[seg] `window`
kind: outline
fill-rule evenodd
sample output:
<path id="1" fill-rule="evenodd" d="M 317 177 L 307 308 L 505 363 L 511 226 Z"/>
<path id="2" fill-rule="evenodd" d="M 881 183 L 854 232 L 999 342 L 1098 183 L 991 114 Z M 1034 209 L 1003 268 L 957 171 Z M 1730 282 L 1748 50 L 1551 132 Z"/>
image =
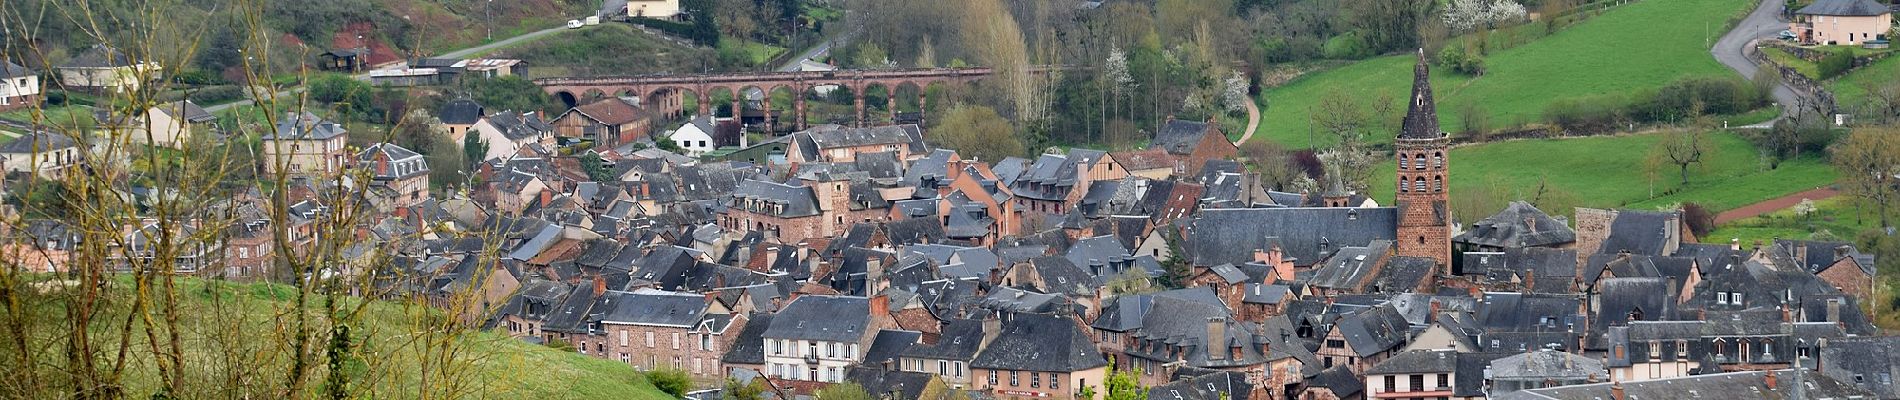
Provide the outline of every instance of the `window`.
<path id="1" fill-rule="evenodd" d="M 1436 376 L 1438 388 L 1448 388 L 1452 386 L 1447 374 L 1441 373 Z"/>
<path id="2" fill-rule="evenodd" d="M 775 355 L 779 355 L 783 354 L 780 349 L 778 341 L 771 340 L 767 340 L 767 342 L 770 352 Z"/>
<path id="3" fill-rule="evenodd" d="M 837 357 L 838 344 L 834 343 L 830 343 L 826 348 L 826 357 L 831 358 Z"/>
<path id="4" fill-rule="evenodd" d="M 1326 348 L 1343 348 L 1345 345 L 1343 340 L 1330 339 L 1326 341 Z"/>
<path id="5" fill-rule="evenodd" d="M 1660 357 L 1660 352 L 1661 342 L 1652 340 L 1650 344 L 1649 356 L 1652 360 Z"/>
<path id="6" fill-rule="evenodd" d="M 1424 375 L 1420 374 L 1414 374 L 1409 376 L 1409 382 L 1412 391 L 1423 391 L 1427 389 L 1424 383 Z"/>
<path id="7" fill-rule="evenodd" d="M 655 332 L 645 332 L 645 343 L 646 347 L 651 348 L 656 347 L 655 340 Z"/>
<path id="8" fill-rule="evenodd" d="M 700 334 L 700 345 L 699 349 L 703 351 L 708 351 L 712 350 L 712 334 Z"/>
<path id="9" fill-rule="evenodd" d="M 1743 293 L 1739 292 L 1731 293 L 1731 303 L 1738 306 L 1744 305 L 1743 298 Z"/>
<path id="10" fill-rule="evenodd" d="M 1728 304 L 1728 292 L 1717 292 L 1717 304 Z"/>
<path id="11" fill-rule="evenodd" d="M 942 360 L 937 360 L 937 374 L 941 376 L 949 375 L 949 367 L 947 362 Z"/>
<path id="12" fill-rule="evenodd" d="M 240 247 L 239 250 L 239 259 L 248 259 L 250 256 L 250 252 L 248 247 Z"/>
<path id="13" fill-rule="evenodd" d="M 1041 375 L 1034 372 L 1029 373 L 1031 380 L 1030 388 L 1041 388 Z"/>
<path id="14" fill-rule="evenodd" d="M 965 370 L 965 366 L 962 361 L 953 362 L 953 368 L 954 376 L 959 378 L 964 376 L 966 372 Z"/>
<path id="15" fill-rule="evenodd" d="M 989 371 L 987 380 L 989 385 L 995 386 L 998 382 L 998 371 L 994 370 Z"/>
<path id="16" fill-rule="evenodd" d="M 1009 374 L 1009 385 L 1013 387 L 1014 386 L 1019 386 L 1020 383 L 1017 371 L 1011 371 Z"/>
<path id="17" fill-rule="evenodd" d="M 1060 389 L 1059 379 L 1058 375 L 1053 372 L 1048 373 L 1049 385 L 1049 389 Z"/>
<path id="18" fill-rule="evenodd" d="M 628 331 L 620 331 L 620 346 L 628 346 Z"/>
<path id="19" fill-rule="evenodd" d="M 818 355 L 818 344 L 815 342 L 807 342 L 807 347 L 805 355 L 814 357 Z"/>
<path id="20" fill-rule="evenodd" d="M 680 333 L 671 333 L 672 345 L 672 350 L 680 350 L 681 337 Z"/>

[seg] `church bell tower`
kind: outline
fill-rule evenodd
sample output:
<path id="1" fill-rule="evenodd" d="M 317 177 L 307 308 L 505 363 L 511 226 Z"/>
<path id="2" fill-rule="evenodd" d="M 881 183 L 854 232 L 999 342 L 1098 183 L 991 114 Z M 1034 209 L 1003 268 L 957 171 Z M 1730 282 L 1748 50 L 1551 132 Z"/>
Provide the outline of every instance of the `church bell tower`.
<path id="1" fill-rule="evenodd" d="M 1399 215 L 1396 240 L 1397 255 L 1436 259 L 1441 276 L 1450 274 L 1451 259 L 1450 232 L 1451 217 L 1448 199 L 1448 160 L 1449 136 L 1440 130 L 1429 80 L 1429 66 L 1421 48 L 1415 68 L 1415 78 L 1407 114 L 1404 118 L 1402 129 L 1395 141 L 1395 153 L 1397 169 L 1396 204 Z"/>

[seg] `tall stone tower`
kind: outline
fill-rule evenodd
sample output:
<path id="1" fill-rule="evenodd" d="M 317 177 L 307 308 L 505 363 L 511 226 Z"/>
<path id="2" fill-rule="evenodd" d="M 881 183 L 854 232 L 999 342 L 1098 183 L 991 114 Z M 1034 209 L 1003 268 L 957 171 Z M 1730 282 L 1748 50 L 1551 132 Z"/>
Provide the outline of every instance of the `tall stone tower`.
<path id="1" fill-rule="evenodd" d="M 1440 274 L 1450 274 L 1452 252 L 1449 240 L 1451 219 L 1448 197 L 1448 157 L 1449 136 L 1440 130 L 1429 80 L 1429 71 L 1425 54 L 1420 50 L 1415 68 L 1415 79 L 1407 115 L 1403 118 L 1403 127 L 1395 142 L 1397 173 L 1396 205 L 1399 215 L 1397 234 L 1397 255 L 1437 259 Z"/>

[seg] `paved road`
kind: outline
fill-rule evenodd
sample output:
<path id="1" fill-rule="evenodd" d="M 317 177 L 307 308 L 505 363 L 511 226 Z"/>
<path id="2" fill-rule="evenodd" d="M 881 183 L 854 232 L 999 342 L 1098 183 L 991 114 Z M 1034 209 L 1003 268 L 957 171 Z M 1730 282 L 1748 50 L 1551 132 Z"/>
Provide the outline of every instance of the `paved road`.
<path id="1" fill-rule="evenodd" d="M 1734 70 L 1747 79 L 1753 79 L 1759 66 L 1744 54 L 1750 46 L 1750 42 L 1759 39 L 1771 38 L 1781 31 L 1787 29 L 1787 24 L 1780 19 L 1781 1 L 1768 0 L 1764 1 L 1732 30 L 1722 37 L 1711 51 L 1714 57 L 1722 64 Z M 1775 102 L 1779 104 L 1784 116 L 1796 107 L 1799 102 L 1798 94 L 1793 90 L 1784 84 L 1776 87 L 1773 94 Z M 1743 128 L 1772 126 L 1773 122 L 1777 119 Z"/>
<path id="2" fill-rule="evenodd" d="M 798 71 L 800 62 L 809 59 L 816 58 L 819 54 L 828 53 L 834 46 L 847 43 L 857 34 L 856 29 L 839 35 L 838 37 L 822 41 L 805 51 L 797 57 L 789 61 L 776 70 L 780 72 L 793 72 Z"/>
<path id="3" fill-rule="evenodd" d="M 1235 142 L 1235 145 L 1243 144 L 1250 140 L 1255 134 L 1259 126 L 1261 115 L 1256 101 L 1250 98 L 1250 101 L 1245 103 L 1248 114 L 1248 123 L 1243 135 L 1240 139 Z"/>

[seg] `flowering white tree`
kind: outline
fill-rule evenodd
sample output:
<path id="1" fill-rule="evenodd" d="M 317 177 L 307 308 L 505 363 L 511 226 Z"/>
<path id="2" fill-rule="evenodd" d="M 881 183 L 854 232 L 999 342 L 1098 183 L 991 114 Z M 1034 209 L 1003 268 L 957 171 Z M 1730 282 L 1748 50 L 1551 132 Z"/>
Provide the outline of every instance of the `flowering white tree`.
<path id="1" fill-rule="evenodd" d="M 1466 33 L 1481 27 L 1522 20 L 1528 15 L 1526 9 L 1520 4 L 1511 0 L 1451 0 L 1447 5 L 1442 18 L 1449 30 L 1455 34 Z"/>
<path id="2" fill-rule="evenodd" d="M 1242 71 L 1234 71 L 1223 83 L 1222 100 L 1227 112 L 1238 112 L 1245 109 L 1246 103 L 1252 101 L 1247 95 L 1247 90 L 1248 82 Z"/>

